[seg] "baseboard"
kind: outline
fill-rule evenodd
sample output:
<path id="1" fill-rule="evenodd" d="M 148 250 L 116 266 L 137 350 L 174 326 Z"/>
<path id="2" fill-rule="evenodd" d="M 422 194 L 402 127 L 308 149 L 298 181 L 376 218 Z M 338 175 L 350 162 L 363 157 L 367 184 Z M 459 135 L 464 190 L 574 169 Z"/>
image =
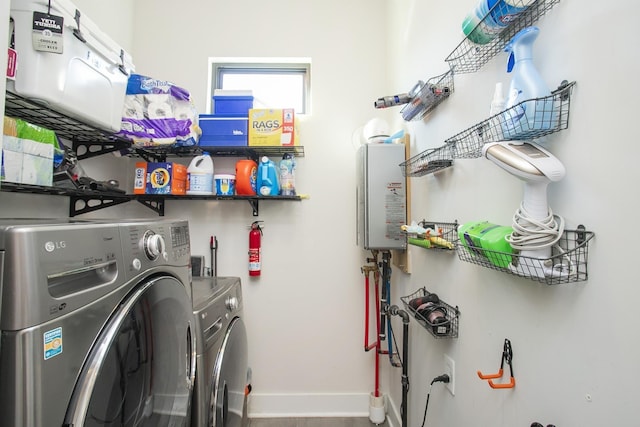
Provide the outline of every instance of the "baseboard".
<path id="1" fill-rule="evenodd" d="M 285 418 L 296 417 L 369 417 L 369 393 L 355 393 L 297 394 L 262 394 L 253 392 L 249 395 L 248 404 L 248 418 L 274 418 L 281 417 Z"/>
<path id="2" fill-rule="evenodd" d="M 387 422 L 390 427 L 401 427 L 401 422 L 400 413 L 393 400 L 388 398 L 387 401 Z"/>

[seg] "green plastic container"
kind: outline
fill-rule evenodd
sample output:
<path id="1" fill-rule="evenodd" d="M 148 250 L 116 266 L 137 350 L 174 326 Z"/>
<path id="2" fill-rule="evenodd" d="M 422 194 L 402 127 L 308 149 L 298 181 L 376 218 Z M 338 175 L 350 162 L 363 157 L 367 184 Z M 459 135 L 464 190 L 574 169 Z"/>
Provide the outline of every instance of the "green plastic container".
<path id="1" fill-rule="evenodd" d="M 501 268 L 506 268 L 512 261 L 511 255 L 515 252 L 505 237 L 511 234 L 513 230 L 511 226 L 502 226 L 484 221 L 481 222 L 470 222 L 464 224 L 458 228 L 458 234 L 460 241 L 472 255 L 485 257 L 493 264 Z"/>

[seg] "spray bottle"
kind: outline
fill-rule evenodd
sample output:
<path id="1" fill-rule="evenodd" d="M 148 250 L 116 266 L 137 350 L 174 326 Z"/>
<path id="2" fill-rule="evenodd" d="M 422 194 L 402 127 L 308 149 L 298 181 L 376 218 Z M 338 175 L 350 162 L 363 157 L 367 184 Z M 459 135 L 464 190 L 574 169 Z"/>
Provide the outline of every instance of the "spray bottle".
<path id="1" fill-rule="evenodd" d="M 291 153 L 285 153 L 282 158 L 279 164 L 279 175 L 280 191 L 280 195 L 292 196 L 296 196 L 295 183 L 295 170 L 296 164 L 294 157 Z"/>
<path id="2" fill-rule="evenodd" d="M 526 137 L 528 132 L 532 131 L 553 128 L 558 119 L 558 114 L 553 111 L 553 101 L 550 96 L 551 92 L 534 65 L 533 60 L 533 44 L 539 33 L 538 27 L 527 27 L 516 34 L 504 49 L 510 53 L 506 72 L 513 74 L 507 98 L 503 129 L 506 137 L 512 139 L 520 137 Z M 543 101 L 535 99 L 549 97 Z"/>

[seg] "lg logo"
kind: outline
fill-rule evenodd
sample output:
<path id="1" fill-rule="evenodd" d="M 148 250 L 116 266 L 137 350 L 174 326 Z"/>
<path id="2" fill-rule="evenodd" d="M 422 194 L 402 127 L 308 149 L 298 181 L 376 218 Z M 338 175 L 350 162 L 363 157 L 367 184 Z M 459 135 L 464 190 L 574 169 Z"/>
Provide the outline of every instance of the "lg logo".
<path id="1" fill-rule="evenodd" d="M 66 247 L 66 243 L 65 241 L 61 241 L 55 242 L 50 241 L 45 243 L 45 250 L 48 252 L 52 252 L 57 249 L 62 249 Z"/>

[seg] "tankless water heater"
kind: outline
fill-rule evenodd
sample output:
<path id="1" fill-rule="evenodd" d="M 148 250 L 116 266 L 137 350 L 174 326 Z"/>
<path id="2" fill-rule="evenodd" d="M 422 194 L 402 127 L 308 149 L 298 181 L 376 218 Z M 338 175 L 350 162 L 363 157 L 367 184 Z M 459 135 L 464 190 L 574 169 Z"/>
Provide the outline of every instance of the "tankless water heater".
<path id="1" fill-rule="evenodd" d="M 366 250 L 379 250 L 402 249 L 406 248 L 406 240 L 401 231 L 401 226 L 406 223 L 406 180 L 402 173 L 400 164 L 405 161 L 405 146 L 401 144 L 370 143 L 364 144 L 359 148 L 357 158 L 357 244 Z"/>

